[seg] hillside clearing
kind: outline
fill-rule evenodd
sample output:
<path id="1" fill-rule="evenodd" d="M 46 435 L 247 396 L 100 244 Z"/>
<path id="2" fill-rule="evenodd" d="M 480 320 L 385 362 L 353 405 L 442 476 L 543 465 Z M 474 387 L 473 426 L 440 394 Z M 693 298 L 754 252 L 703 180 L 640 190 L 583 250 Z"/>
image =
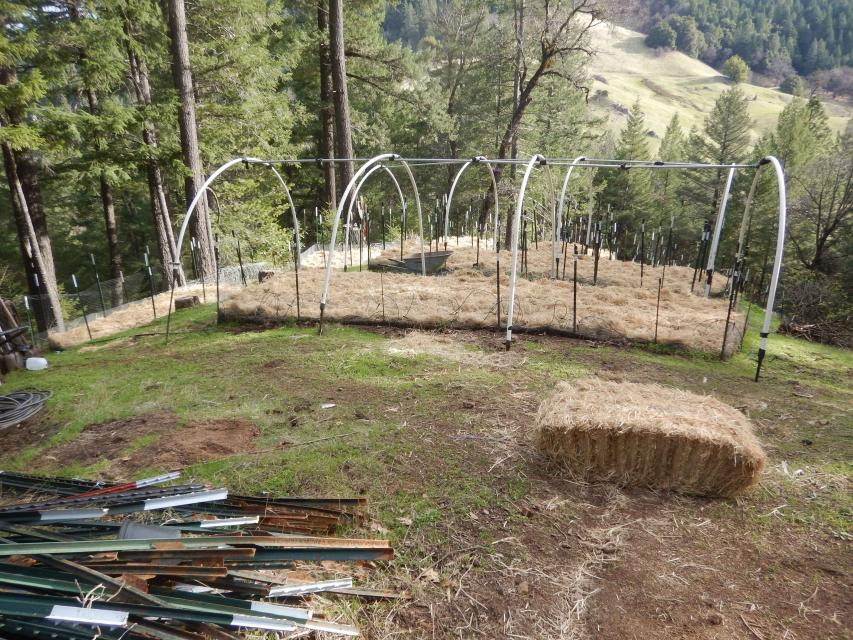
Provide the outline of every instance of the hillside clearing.
<path id="1" fill-rule="evenodd" d="M 92 477 L 128 472 L 138 478 L 175 463 L 152 455 L 170 437 L 160 420 L 150 420 L 151 434 L 136 426 L 133 442 L 99 455 L 70 455 L 67 446 L 94 425 L 155 415 L 170 416 L 168 428 L 174 436 L 203 424 L 254 424 L 258 433 L 246 439 L 247 454 L 217 460 L 222 453 L 206 452 L 207 462 L 187 460 L 187 478 L 229 485 L 236 490 L 315 495 L 357 493 L 371 498 L 373 530 L 389 536 L 400 556 L 386 569 L 372 568 L 371 583 L 407 592 L 412 598 L 356 616 L 365 637 L 507 637 L 626 638 L 630 632 L 648 638 L 749 638 L 748 625 L 768 637 L 843 638 L 850 623 L 847 599 L 850 499 L 851 353 L 772 335 L 773 352 L 761 384 L 751 383 L 753 341 L 728 363 L 646 347 L 627 348 L 592 342 L 525 336 L 511 353 L 502 352 L 498 336 L 481 332 L 422 333 L 334 327 L 318 337 L 315 327 L 289 326 L 263 331 L 213 324 L 210 304 L 175 314 L 175 336 L 167 346 L 161 336 L 125 334 L 49 357 L 52 368 L 37 375 L 17 371 L 3 390 L 37 385 L 56 393 L 36 423 L 5 434 L 2 468 Z M 770 459 L 759 488 L 735 501 L 718 501 L 576 482 L 548 467 L 532 443 L 535 408 L 555 382 L 591 375 L 605 379 L 660 383 L 714 396 L 750 415 Z M 339 437 L 303 447 L 252 455 L 251 450 L 327 437 Z M 162 332 L 163 320 L 138 333 Z"/>
<path id="2" fill-rule="evenodd" d="M 674 114 L 678 113 L 683 129 L 688 130 L 693 126 L 701 127 L 704 119 L 711 111 L 715 101 L 732 83 L 713 68 L 680 52 L 658 52 L 645 46 L 643 34 L 610 24 L 601 24 L 594 29 L 592 43 L 597 53 L 591 60 L 589 72 L 592 79 L 590 101 L 595 111 L 609 117 L 608 127 L 615 133 L 624 126 L 629 108 L 639 99 L 650 131 L 657 142 L 663 137 L 667 125 Z M 755 141 L 762 133 L 774 130 L 779 113 L 793 97 L 777 90 L 744 83 L 739 85 L 750 100 L 749 111 L 754 123 L 752 134 Z M 841 131 L 853 113 L 853 108 L 826 100 L 825 105 L 832 130 Z"/>

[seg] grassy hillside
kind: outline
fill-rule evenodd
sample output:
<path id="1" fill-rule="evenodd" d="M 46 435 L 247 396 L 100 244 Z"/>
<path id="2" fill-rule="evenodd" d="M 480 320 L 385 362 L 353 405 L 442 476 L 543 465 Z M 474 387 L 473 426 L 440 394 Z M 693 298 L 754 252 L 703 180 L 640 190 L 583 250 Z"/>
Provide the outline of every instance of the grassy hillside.
<path id="1" fill-rule="evenodd" d="M 678 112 L 685 129 L 701 124 L 721 92 L 733 84 L 712 67 L 678 52 L 660 53 L 645 46 L 643 34 L 625 28 L 609 25 L 596 27 L 593 44 L 598 52 L 591 64 L 591 74 L 594 79 L 591 95 L 591 103 L 601 114 L 609 116 L 610 126 L 616 131 L 623 126 L 631 105 L 639 98 L 649 126 L 659 140 L 673 114 Z M 775 126 L 778 115 L 792 97 L 779 91 L 743 83 L 742 88 L 750 100 L 750 113 L 755 122 L 753 133 L 755 137 Z M 826 103 L 832 129 L 841 130 L 853 113 L 850 108 L 836 103 Z"/>
<path id="2" fill-rule="evenodd" d="M 3 429 L 0 468 L 87 477 L 138 478 L 183 466 L 185 481 L 231 487 L 233 491 L 316 496 L 366 495 L 371 501 L 371 521 L 351 534 L 392 539 L 395 561 L 358 567 L 355 579 L 412 596 L 375 604 L 328 600 L 329 611 L 357 622 L 365 638 L 454 640 L 460 638 L 546 638 L 742 640 L 748 638 L 848 640 L 851 499 L 852 352 L 773 334 L 762 380 L 752 383 L 759 315 L 755 312 L 744 349 L 728 361 L 651 345 L 629 346 L 522 335 L 507 353 L 497 332 L 364 330 L 330 324 L 322 336 L 309 324 L 265 330 L 215 322 L 212 304 L 176 312 L 168 345 L 163 337 L 165 321 L 48 356 L 50 368 L 41 372 L 13 371 L 2 392 L 35 386 L 55 392 L 43 413 L 23 426 Z M 591 376 L 610 381 L 653 382 L 714 397 L 748 414 L 770 459 L 759 487 L 735 500 L 715 500 L 599 483 L 587 484 L 549 466 L 534 445 L 534 420 L 540 400 L 558 383 Z M 348 568 L 330 562 L 324 570 L 337 575 Z"/>

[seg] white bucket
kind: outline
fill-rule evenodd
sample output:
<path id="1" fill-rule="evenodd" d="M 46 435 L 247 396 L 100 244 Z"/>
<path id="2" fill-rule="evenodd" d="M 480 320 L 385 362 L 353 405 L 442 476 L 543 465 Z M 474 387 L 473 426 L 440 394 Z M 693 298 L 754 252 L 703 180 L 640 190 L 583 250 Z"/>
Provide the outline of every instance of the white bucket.
<path id="1" fill-rule="evenodd" d="M 37 371 L 45 369 L 48 367 L 48 362 L 45 358 L 37 357 L 31 357 L 26 359 L 25 365 L 27 370 L 33 371 Z"/>

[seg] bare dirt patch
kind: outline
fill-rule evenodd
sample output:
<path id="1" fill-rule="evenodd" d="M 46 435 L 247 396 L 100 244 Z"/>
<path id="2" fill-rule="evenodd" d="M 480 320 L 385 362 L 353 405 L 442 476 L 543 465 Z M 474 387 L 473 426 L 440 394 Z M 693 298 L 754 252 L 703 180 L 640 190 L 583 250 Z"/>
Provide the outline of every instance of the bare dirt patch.
<path id="1" fill-rule="evenodd" d="M 817 532 L 806 539 L 801 532 L 775 530 L 745 535 L 742 529 L 713 516 L 708 518 L 690 508 L 670 511 L 672 519 L 654 526 L 635 526 L 631 529 L 629 549 L 622 561 L 599 575 L 599 587 L 586 624 L 599 640 L 641 637 L 650 640 L 667 639 L 804 638 L 847 639 L 850 626 L 849 593 L 850 574 L 846 543 Z"/>
<path id="2" fill-rule="evenodd" d="M 56 425 L 45 421 L 39 416 L 36 416 L 31 419 L 0 431 L 0 436 L 2 436 L 4 453 L 14 453 L 19 452 L 31 446 L 36 446 L 49 436 L 56 432 L 58 428 Z"/>
<path id="3" fill-rule="evenodd" d="M 192 422 L 182 426 L 175 414 L 160 412 L 89 426 L 72 441 L 48 450 L 43 459 L 88 466 L 107 460 L 111 461 L 103 476 L 121 477 L 144 468 L 173 469 L 254 449 L 254 439 L 261 433 L 257 426 L 245 420 L 232 419 Z"/>

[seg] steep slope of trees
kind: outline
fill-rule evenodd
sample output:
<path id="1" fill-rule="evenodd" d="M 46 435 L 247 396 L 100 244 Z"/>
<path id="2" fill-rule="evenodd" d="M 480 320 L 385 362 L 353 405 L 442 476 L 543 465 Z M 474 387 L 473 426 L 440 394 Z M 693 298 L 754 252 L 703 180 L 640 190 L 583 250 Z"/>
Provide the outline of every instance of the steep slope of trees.
<path id="1" fill-rule="evenodd" d="M 169 286 L 177 226 L 202 181 L 222 162 L 240 154 L 277 158 L 341 156 L 338 166 L 278 164 L 292 190 L 303 225 L 303 245 L 317 241 L 321 228 L 313 216 L 315 206 L 326 221 L 359 158 L 390 150 L 409 156 L 467 158 L 481 153 L 493 158 L 573 157 L 582 153 L 636 159 L 655 157 L 641 102 L 634 104 L 622 134 L 611 137 L 587 106 L 587 62 L 594 53 L 589 31 L 616 3 L 597 0 L 562 2 L 447 0 L 346 0 L 192 0 L 0 0 L 0 134 L 4 178 L 0 183 L 0 219 L 12 233 L 0 235 L 0 295 L 30 294 L 45 301 L 33 310 L 41 329 L 62 318 L 60 296 L 74 274 L 84 286 L 98 275 L 111 281 L 114 303 L 122 299 L 121 277 L 139 272 L 147 255 L 158 273 L 158 286 Z M 820 101 L 815 96 L 795 98 L 780 116 L 776 130 L 752 141 L 746 96 L 736 86 L 723 93 L 703 127 L 685 131 L 676 116 L 667 127 L 657 158 L 729 164 L 773 153 L 785 162 L 791 203 L 790 249 L 786 255 L 783 303 L 801 325 L 812 307 L 837 323 L 850 308 L 850 246 L 853 132 L 832 136 Z M 768 48 L 802 50 L 800 21 L 815 19 L 832 59 L 837 48 L 848 55 L 849 12 L 831 0 L 801 1 L 725 0 L 713 6 L 702 0 L 655 0 L 649 4 L 657 45 L 723 60 L 738 56 L 766 73 Z M 727 172 L 609 170 L 576 172 L 567 195 L 567 214 L 609 215 L 624 229 L 668 227 L 674 219 L 674 242 L 691 247 L 703 222 L 715 217 Z M 271 175 L 258 166 L 233 170 L 214 190 L 190 232 L 203 251 L 196 266 L 183 254 L 185 272 L 210 270 L 208 225 L 224 239 L 238 234 L 251 257 L 282 263 L 293 259 L 292 226 L 288 203 Z M 485 223 L 493 206 L 490 179 L 474 169 L 459 184 L 454 201 Z M 775 187 L 766 173 L 757 189 L 752 255 L 762 255 L 773 236 Z M 416 178 L 427 211 L 437 209 L 459 165 L 418 167 Z M 543 170 L 529 183 L 529 215 L 550 218 L 551 191 Z M 513 208 L 519 171 L 502 164 L 496 172 L 504 215 Z M 391 183 L 379 173 L 364 195 L 374 210 L 397 201 Z M 740 171 L 732 196 L 732 210 L 742 204 L 750 177 Z M 721 246 L 720 265 L 732 258 L 733 246 L 727 241 Z M 790 92 L 803 95 L 801 82 L 785 83 Z M 227 261 L 235 251 L 230 241 L 220 247 Z"/>
<path id="2" fill-rule="evenodd" d="M 781 80 L 795 73 L 806 75 L 819 71 L 853 66 L 853 5 L 847 0 L 648 0 L 638 5 L 639 26 L 649 34 L 647 40 L 649 46 L 677 49 L 719 67 L 734 54 L 738 55 L 753 69 Z"/>

